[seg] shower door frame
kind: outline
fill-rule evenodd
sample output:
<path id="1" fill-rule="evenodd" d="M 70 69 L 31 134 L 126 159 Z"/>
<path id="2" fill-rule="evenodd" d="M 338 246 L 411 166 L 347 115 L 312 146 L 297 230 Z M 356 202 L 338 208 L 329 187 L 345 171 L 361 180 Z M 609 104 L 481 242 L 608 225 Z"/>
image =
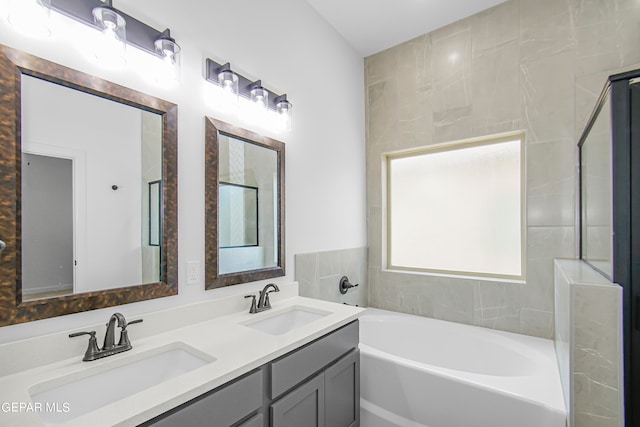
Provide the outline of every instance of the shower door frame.
<path id="1" fill-rule="evenodd" d="M 611 115 L 612 184 L 612 273 L 610 277 L 583 257 L 583 234 L 582 177 L 578 180 L 579 186 L 580 212 L 578 216 L 580 235 L 580 258 L 613 282 L 621 286 L 623 298 L 622 304 L 624 396 L 624 417 L 626 426 L 633 426 L 633 420 L 640 420 L 640 120 L 632 121 L 632 115 L 640 118 L 640 69 L 610 76 L 579 141 L 579 162 L 582 169 L 582 147 L 599 113 Z M 608 95 L 610 102 L 610 111 L 601 111 Z"/>
<path id="2" fill-rule="evenodd" d="M 609 77 L 611 88 L 611 107 L 613 179 L 613 281 L 622 287 L 623 297 L 623 343 L 624 365 L 624 393 L 625 425 L 634 426 L 634 420 L 640 419 L 640 189 L 634 184 L 640 181 L 640 121 L 632 122 L 632 116 L 640 107 L 640 85 L 632 85 L 631 81 L 640 77 L 640 69 L 631 72 L 614 75 Z"/>

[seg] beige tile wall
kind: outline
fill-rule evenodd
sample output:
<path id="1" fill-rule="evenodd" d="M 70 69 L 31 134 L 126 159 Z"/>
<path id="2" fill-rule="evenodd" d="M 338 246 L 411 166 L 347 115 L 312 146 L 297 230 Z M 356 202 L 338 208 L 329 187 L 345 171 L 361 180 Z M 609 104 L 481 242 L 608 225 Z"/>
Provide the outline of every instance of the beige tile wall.
<path id="1" fill-rule="evenodd" d="M 366 307 L 368 302 L 367 268 L 368 256 L 367 248 L 355 248 L 349 249 L 301 254 L 295 254 L 295 278 L 299 286 L 299 295 L 339 303 L 344 303 Z M 359 286 L 349 289 L 346 294 L 341 294 L 339 290 L 339 284 L 342 276 L 347 276 L 352 284 Z"/>
<path id="2" fill-rule="evenodd" d="M 623 400 L 622 288 L 610 282 L 582 261 L 574 260 L 555 260 L 555 296 L 556 352 L 567 410 L 568 410 L 568 427 L 620 427 L 624 425 L 622 404 Z"/>
<path id="3" fill-rule="evenodd" d="M 577 255 L 576 210 L 576 142 L 608 75 L 640 67 L 640 2 L 633 0 L 512 0 L 485 11 L 367 58 L 365 64 L 367 152 L 367 186 L 370 306 L 378 307 L 549 338 L 554 334 L 553 258 L 573 258 Z M 414 275 L 382 271 L 382 154 L 389 151 L 519 129 L 527 131 L 527 279 L 524 285 L 508 283 Z"/>

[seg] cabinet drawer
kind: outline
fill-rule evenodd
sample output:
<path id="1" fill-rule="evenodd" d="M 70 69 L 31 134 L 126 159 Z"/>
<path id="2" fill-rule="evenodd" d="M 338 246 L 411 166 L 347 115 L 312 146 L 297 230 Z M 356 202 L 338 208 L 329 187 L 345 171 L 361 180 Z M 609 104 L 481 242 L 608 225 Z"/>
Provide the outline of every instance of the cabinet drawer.
<path id="1" fill-rule="evenodd" d="M 300 383 L 357 346 L 359 341 L 359 330 L 357 320 L 311 343 L 300 349 L 286 355 L 271 363 L 271 384 L 270 388 L 271 398 L 275 399 L 283 393 Z"/>
<path id="2" fill-rule="evenodd" d="M 232 383 L 213 390 L 186 403 L 158 417 L 147 424 L 156 427 L 164 426 L 197 427 L 209 426 L 218 427 L 228 427 L 255 411 L 262 406 L 263 380 L 263 370 L 258 370 Z"/>

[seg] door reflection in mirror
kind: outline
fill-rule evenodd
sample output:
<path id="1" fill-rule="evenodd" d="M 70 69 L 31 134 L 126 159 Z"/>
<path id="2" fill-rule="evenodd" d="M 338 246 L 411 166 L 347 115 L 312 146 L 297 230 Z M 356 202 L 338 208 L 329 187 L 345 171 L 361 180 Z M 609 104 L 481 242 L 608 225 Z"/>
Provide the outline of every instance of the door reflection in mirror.
<path id="1" fill-rule="evenodd" d="M 23 75 L 22 80 L 22 264 L 22 284 L 23 300 L 29 300 L 109 289 L 160 281 L 160 247 L 152 245 L 149 183 L 162 179 L 162 116 L 40 79 Z M 65 174 L 64 182 L 54 180 L 54 176 Z"/>
<path id="2" fill-rule="evenodd" d="M 23 289 L 25 297 L 30 297 L 34 291 L 41 295 L 57 296 L 72 293 L 74 280 L 74 240 L 73 177 L 74 159 L 47 156 L 22 152 L 22 256 L 24 260 L 22 280 L 26 285 Z"/>

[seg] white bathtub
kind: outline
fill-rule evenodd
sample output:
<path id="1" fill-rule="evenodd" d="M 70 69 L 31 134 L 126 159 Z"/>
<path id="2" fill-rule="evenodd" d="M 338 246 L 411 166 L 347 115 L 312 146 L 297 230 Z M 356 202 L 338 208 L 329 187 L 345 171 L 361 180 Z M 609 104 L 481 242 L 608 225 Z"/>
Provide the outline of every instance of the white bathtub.
<path id="1" fill-rule="evenodd" d="M 361 381 L 361 427 L 367 427 L 565 427 L 566 413 L 552 341 L 510 333 L 370 308 L 360 319 Z"/>

